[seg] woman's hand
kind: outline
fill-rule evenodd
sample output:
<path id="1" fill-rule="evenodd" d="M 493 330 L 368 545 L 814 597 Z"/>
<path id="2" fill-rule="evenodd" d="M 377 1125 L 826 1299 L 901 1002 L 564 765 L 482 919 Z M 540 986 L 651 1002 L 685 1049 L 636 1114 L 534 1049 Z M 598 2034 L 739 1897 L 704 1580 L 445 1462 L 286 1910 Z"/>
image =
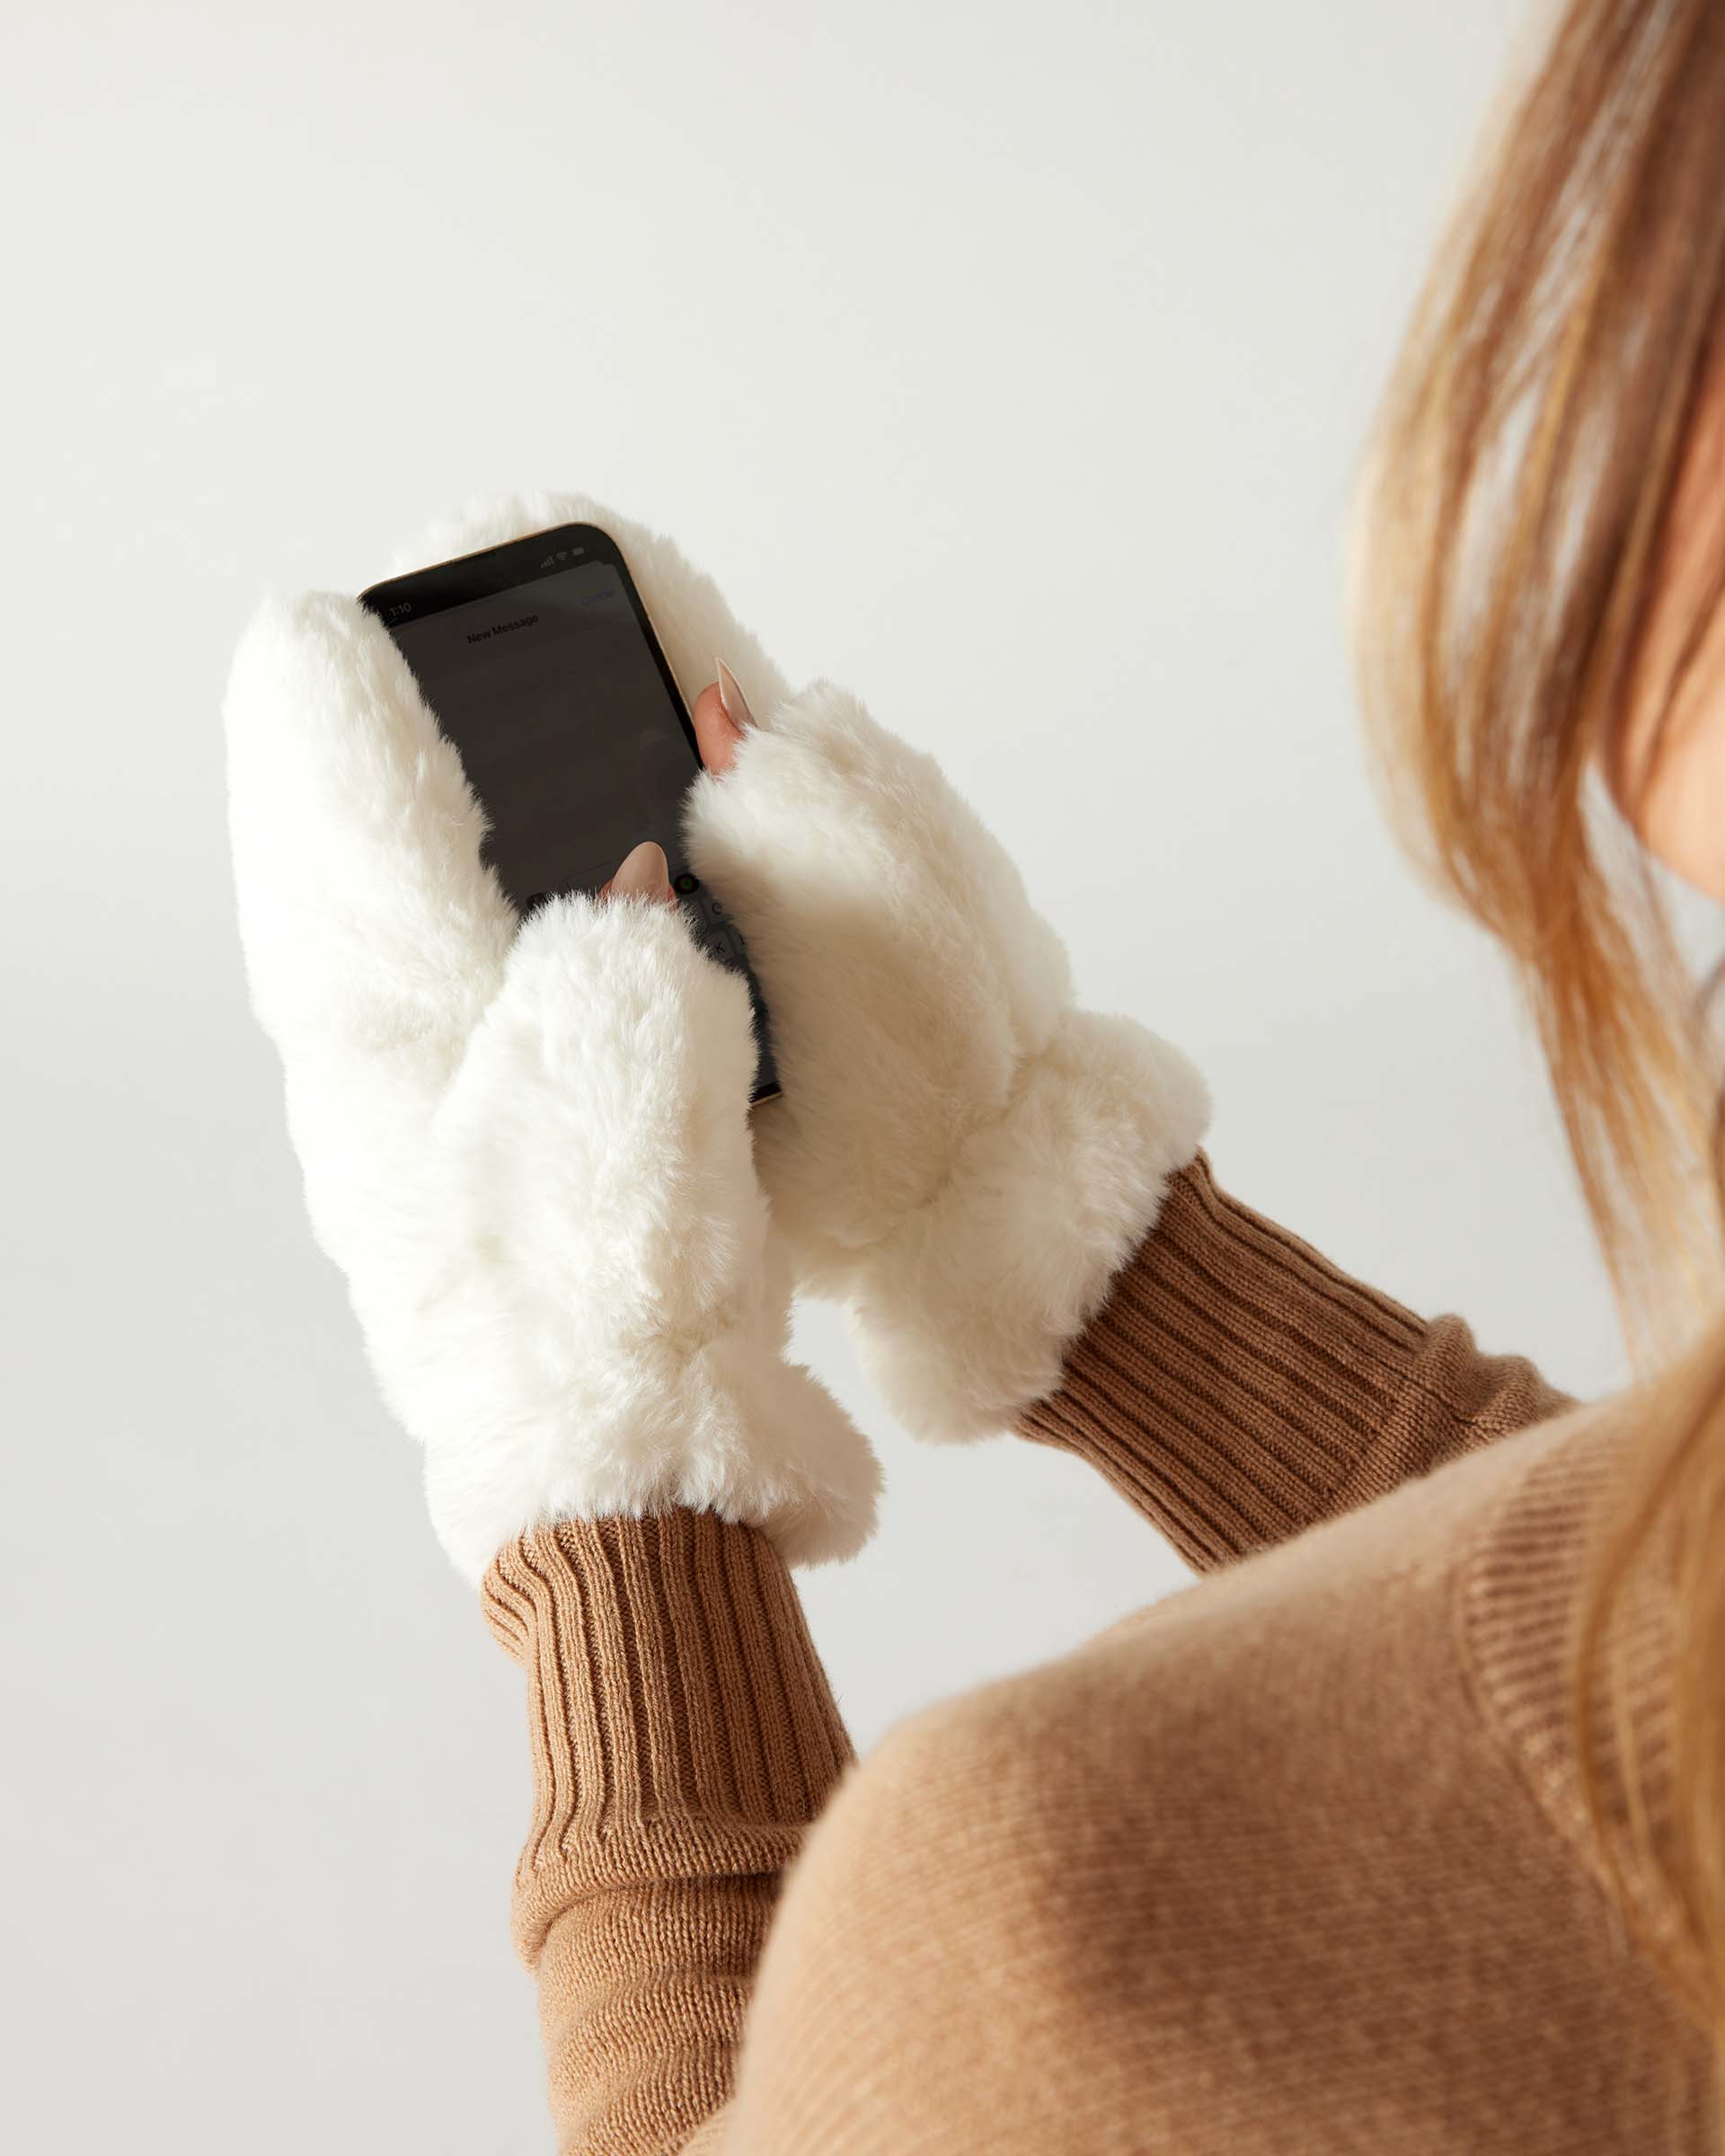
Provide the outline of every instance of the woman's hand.
<path id="1" fill-rule="evenodd" d="M 866 1442 L 809 1373 L 784 1362 L 791 1277 L 752 1165 L 748 1106 L 756 1056 L 745 984 L 699 955 L 671 898 L 659 847 L 637 847 L 600 898 L 556 897 L 521 923 L 479 853 L 484 819 L 387 631 L 354 601 L 314 595 L 262 607 L 241 641 L 226 697 L 232 836 L 243 943 L 256 1009 L 282 1055 L 289 1119 L 316 1238 L 344 1272 L 385 1400 L 426 1451 L 426 1486 L 436 1530 L 463 1575 L 476 1583 L 498 1549 L 528 1529 L 562 1518 L 693 1507 L 761 1525 L 793 1562 L 851 1554 L 869 1533 L 880 1475 Z"/>
<path id="2" fill-rule="evenodd" d="M 808 1288 L 845 1302 L 864 1361 L 898 1413 L 920 1436 L 960 1439 L 1002 1429 L 1057 1383 L 1066 1348 L 1102 1300 L 1110 1279 L 1154 1220 L 1168 1176 L 1193 1156 L 1208 1114 L 1205 1086 L 1183 1055 L 1132 1021 L 1075 1009 L 1065 949 L 1029 901 L 1016 868 L 929 757 L 875 724 L 854 697 L 826 681 L 777 700 L 757 721 L 729 668 L 695 700 L 694 722 L 706 766 L 685 812 L 691 861 L 741 927 L 770 1014 L 783 1098 L 756 1120 L 756 1162 Z"/>
<path id="3" fill-rule="evenodd" d="M 596 522 L 618 540 L 694 718 L 708 771 L 692 788 L 684 817 L 692 863 L 739 925 L 765 997 L 783 1093 L 754 1115 L 755 1162 L 805 1289 L 845 1303 L 863 1364 L 906 1425 L 927 1438 L 967 1438 L 1006 1428 L 1057 1383 L 1066 1349 L 1106 1295 L 1110 1279 L 1155 1220 L 1169 1176 L 1194 1155 L 1209 1113 L 1204 1082 L 1185 1056 L 1135 1022 L 1076 1009 L 1064 946 L 1030 903 L 1017 869 L 928 756 L 875 723 L 854 695 L 822 679 L 795 690 L 715 588 L 669 541 L 586 498 L 539 493 L 469 508 L 402 551 L 402 569 L 572 520 Z M 713 685 L 716 658 L 731 677 Z"/>

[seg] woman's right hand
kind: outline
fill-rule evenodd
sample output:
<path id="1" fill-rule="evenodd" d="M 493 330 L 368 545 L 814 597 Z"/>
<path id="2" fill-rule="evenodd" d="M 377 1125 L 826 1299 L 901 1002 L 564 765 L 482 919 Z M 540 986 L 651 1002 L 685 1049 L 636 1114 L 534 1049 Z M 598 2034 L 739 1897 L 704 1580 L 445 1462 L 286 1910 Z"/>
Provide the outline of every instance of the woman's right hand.
<path id="1" fill-rule="evenodd" d="M 846 1303 L 862 1356 L 891 1406 L 916 1434 L 957 1440 L 1000 1431 L 1057 1383 L 1065 1350 L 1104 1298 L 1110 1279 L 1154 1220 L 1167 1177 L 1193 1156 L 1208 1115 L 1205 1085 L 1186 1057 L 1133 1021 L 1075 1009 L 1065 948 L 1030 902 L 1014 864 L 928 756 L 877 724 L 851 694 L 820 680 L 755 712 L 730 667 L 696 698 L 693 713 L 705 767 L 685 811 L 691 861 L 741 928 L 768 1010 L 783 1097 L 756 1111 L 756 1162 L 807 1290 Z"/>

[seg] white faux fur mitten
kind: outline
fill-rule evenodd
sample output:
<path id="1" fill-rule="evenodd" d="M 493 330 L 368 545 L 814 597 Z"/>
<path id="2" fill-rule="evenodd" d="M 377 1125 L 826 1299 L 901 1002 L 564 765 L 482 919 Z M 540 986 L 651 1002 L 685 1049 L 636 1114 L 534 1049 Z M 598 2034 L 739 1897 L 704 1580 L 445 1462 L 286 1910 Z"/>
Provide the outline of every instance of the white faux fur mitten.
<path id="1" fill-rule="evenodd" d="M 692 701 L 724 658 L 741 678 L 756 720 L 727 775 L 697 780 L 685 817 L 693 863 L 741 926 L 767 1005 L 783 1094 L 754 1115 L 756 1164 L 807 1292 L 845 1303 L 862 1361 L 889 1404 L 916 1435 L 957 1440 L 998 1432 L 1057 1383 L 1066 1350 L 1105 1297 L 1110 1279 L 1155 1220 L 1169 1177 L 1194 1155 L 1209 1118 L 1207 1088 L 1187 1056 L 1134 1021 L 1075 1009 L 1065 948 L 1030 903 L 1015 866 L 927 755 L 879 726 L 849 693 L 819 679 L 795 693 L 757 641 L 671 542 L 584 496 L 540 493 L 471 506 L 402 551 L 402 570 L 571 520 L 596 522 L 620 543 L 679 684 Z"/>
<path id="2" fill-rule="evenodd" d="M 761 1525 L 793 1563 L 850 1555 L 870 1532 L 880 1474 L 869 1445 L 809 1373 L 784 1361 L 792 1274 L 752 1164 L 748 1105 L 756 1056 L 744 983 L 699 955 L 677 909 L 636 898 L 552 900 L 521 924 L 479 853 L 485 825 L 452 745 L 441 736 L 389 633 L 353 600 L 315 595 L 263 605 L 240 643 L 226 696 L 232 836 L 243 943 L 256 1009 L 283 1057 L 289 1122 L 318 1241 L 346 1274 L 374 1367 L 392 1410 L 425 1447 L 428 1498 L 439 1539 L 472 1582 L 515 1535 L 555 1519 L 691 1506 Z"/>
<path id="3" fill-rule="evenodd" d="M 756 1119 L 756 1163 L 807 1287 L 845 1302 L 862 1362 L 910 1430 L 930 1440 L 964 1440 L 1001 1431 L 1058 1383 L 1066 1350 L 1104 1299 L 1111 1277 L 1155 1221 L 1169 1176 L 1193 1157 L 1209 1117 L 1207 1088 L 1187 1056 L 1134 1021 L 1075 1009 L 1065 948 L 1030 903 L 1015 866 L 928 756 L 881 728 L 846 691 L 821 681 L 762 709 L 725 776 L 699 778 L 686 818 L 692 862 L 741 926 L 769 1011 L 783 1096 Z"/>

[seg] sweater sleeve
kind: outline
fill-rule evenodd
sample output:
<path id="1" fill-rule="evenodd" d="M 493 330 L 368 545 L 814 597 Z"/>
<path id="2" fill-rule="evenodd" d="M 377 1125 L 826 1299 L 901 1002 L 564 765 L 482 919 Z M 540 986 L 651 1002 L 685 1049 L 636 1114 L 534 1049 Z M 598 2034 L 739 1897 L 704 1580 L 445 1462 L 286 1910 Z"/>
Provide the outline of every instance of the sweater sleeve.
<path id="1" fill-rule="evenodd" d="M 1202 1152 L 1172 1180 L 1157 1222 L 1114 1281 L 1108 1300 L 1067 1354 L 1058 1387 L 1020 1417 L 1021 1434 L 1083 1456 L 1164 1533 L 1196 1570 L 1208 1570 L 1361 1504 L 1464 1453 L 1573 1405 L 1523 1357 L 1482 1354 L 1460 1318 L 1423 1321 L 1394 1300 L 1348 1276 L 1305 1243 L 1222 1191 Z"/>
<path id="2" fill-rule="evenodd" d="M 658 1517 L 561 1523 L 525 1536 L 499 1553 L 482 1586 L 493 1635 L 526 1673 L 535 1794 L 532 1823 L 513 1882 L 512 1931 L 518 1953 L 535 1975 L 559 2156 L 688 2156 L 720 2145 L 739 2032 L 781 1878 L 853 1754 L 783 1561 L 759 1530 L 681 1509 Z"/>

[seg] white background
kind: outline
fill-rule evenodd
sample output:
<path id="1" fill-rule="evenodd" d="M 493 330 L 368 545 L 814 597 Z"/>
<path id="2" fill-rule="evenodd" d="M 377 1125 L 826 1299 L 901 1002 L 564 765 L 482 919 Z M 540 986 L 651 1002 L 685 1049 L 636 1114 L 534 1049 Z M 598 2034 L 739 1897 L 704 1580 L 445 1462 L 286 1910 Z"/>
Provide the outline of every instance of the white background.
<path id="1" fill-rule="evenodd" d="M 531 2152 L 549 2147 L 532 1991 L 506 1940 L 507 1887 L 528 1803 L 521 1685 L 424 1524 L 415 1451 L 376 1403 L 339 1277 L 309 1241 L 270 1051 L 246 1009 L 232 917 L 217 710 L 232 642 L 265 585 L 359 587 L 438 508 L 520 484 L 581 488 L 675 534 L 796 676 L 828 673 L 936 754 L 1012 849 L 1072 946 L 1087 1000 L 1138 1014 L 1196 1054 L 1218 1100 L 1211 1153 L 1224 1183 L 1420 1310 L 1454 1309 L 1577 1391 L 1618 1380 L 1618 1338 L 1528 1043 L 1493 953 L 1412 883 L 1364 782 L 1340 610 L 1342 508 L 1364 428 L 1515 20 L 1501 0 L 1011 4 L 355 4 L 218 9 L 171 4 L 37 8 L 12 32 L 6 76 L 9 710 L 4 764 L 6 1464 L 1 2109 L 17 2150 Z M 1074 1462 L 1009 1440 L 945 1456 L 913 1449 L 863 1397 L 835 1324 L 816 1312 L 800 1329 L 809 1356 L 878 1434 L 891 1480 L 883 1532 L 857 1565 L 806 1581 L 815 1633 L 860 1744 L 927 1699 L 1057 1651 L 1184 1577 L 1156 1537 Z"/>

